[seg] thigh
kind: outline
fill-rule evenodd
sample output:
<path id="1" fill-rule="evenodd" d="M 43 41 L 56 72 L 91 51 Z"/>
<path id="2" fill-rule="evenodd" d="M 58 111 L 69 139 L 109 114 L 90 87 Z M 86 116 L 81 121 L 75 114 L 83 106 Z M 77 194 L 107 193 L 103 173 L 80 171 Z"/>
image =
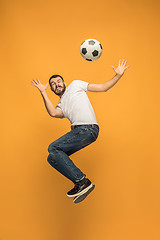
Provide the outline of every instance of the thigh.
<path id="1" fill-rule="evenodd" d="M 79 150 L 87 146 L 96 140 L 98 136 L 99 130 L 95 128 L 93 128 L 86 126 L 82 126 L 74 129 L 62 136 L 55 141 L 49 145 L 49 150 L 52 151 L 55 147 L 63 151 L 68 155 L 70 155 Z"/>

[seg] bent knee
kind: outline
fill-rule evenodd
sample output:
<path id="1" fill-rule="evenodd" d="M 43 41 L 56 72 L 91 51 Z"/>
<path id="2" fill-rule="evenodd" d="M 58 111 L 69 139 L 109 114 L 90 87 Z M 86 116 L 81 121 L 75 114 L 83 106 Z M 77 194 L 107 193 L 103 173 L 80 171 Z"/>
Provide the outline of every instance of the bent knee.
<path id="1" fill-rule="evenodd" d="M 51 150 L 51 143 L 48 147 L 48 151 L 50 154 Z"/>
<path id="2" fill-rule="evenodd" d="M 49 153 L 57 149 L 56 144 L 55 146 L 52 142 L 48 147 L 48 151 Z"/>
<path id="3" fill-rule="evenodd" d="M 47 158 L 47 161 L 51 166 L 56 165 L 56 161 L 53 155 L 50 153 Z"/>

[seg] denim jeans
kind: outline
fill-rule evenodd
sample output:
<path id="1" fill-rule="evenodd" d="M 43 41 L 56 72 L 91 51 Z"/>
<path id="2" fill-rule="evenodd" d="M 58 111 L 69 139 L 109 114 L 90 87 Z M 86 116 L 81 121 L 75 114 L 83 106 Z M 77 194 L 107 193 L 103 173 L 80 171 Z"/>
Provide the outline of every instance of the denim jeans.
<path id="1" fill-rule="evenodd" d="M 78 182 L 78 181 L 83 179 L 86 175 L 77 167 L 69 157 L 72 154 L 87 146 L 96 140 L 99 134 L 99 128 L 94 127 L 96 126 L 83 125 L 76 128 L 70 131 L 53 142 L 49 145 L 48 150 L 49 154 L 47 160 L 52 167 L 54 168 L 74 183 Z"/>

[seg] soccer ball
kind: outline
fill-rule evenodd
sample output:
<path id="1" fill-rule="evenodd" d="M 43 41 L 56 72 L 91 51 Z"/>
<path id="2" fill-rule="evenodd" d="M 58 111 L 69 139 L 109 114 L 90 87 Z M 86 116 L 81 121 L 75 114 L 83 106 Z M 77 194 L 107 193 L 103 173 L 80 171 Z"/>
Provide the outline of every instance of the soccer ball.
<path id="1" fill-rule="evenodd" d="M 85 60 L 92 61 L 96 60 L 101 56 L 102 52 L 102 46 L 99 41 L 98 41 L 94 39 L 89 39 L 85 40 L 81 45 L 80 48 L 80 52 L 82 56 Z"/>

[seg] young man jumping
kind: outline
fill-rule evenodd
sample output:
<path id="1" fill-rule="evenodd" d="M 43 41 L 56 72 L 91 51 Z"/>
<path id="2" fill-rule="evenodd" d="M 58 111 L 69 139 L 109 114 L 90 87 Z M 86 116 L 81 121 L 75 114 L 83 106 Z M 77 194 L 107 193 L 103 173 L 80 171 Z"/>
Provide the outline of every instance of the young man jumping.
<path id="1" fill-rule="evenodd" d="M 83 201 L 94 188 L 95 186 L 77 166 L 72 161 L 69 156 L 74 153 L 94 142 L 97 138 L 99 134 L 99 126 L 96 119 L 94 111 L 88 97 L 86 93 L 87 91 L 94 92 L 105 92 L 115 85 L 122 76 L 124 72 L 129 66 L 126 66 L 127 61 L 123 60 L 124 61 L 119 60 L 119 64 L 116 69 L 112 66 L 116 74 L 112 79 L 108 81 L 101 84 L 95 84 L 79 80 L 75 80 L 70 83 L 68 88 L 62 76 L 58 75 L 54 75 L 50 77 L 49 81 L 45 85 L 41 84 L 39 80 L 35 80 L 31 81 L 32 85 L 38 88 L 43 98 L 45 106 L 50 116 L 56 118 L 68 118 L 71 124 L 71 130 L 67 133 L 56 140 L 49 145 L 48 150 L 49 154 L 47 159 L 50 165 L 74 183 L 74 188 L 67 192 L 67 197 L 74 197 L 73 202 L 76 203 Z M 56 107 L 53 106 L 47 95 L 46 91 L 48 84 L 50 84 L 50 88 L 54 93 L 60 97 L 60 99 Z"/>

